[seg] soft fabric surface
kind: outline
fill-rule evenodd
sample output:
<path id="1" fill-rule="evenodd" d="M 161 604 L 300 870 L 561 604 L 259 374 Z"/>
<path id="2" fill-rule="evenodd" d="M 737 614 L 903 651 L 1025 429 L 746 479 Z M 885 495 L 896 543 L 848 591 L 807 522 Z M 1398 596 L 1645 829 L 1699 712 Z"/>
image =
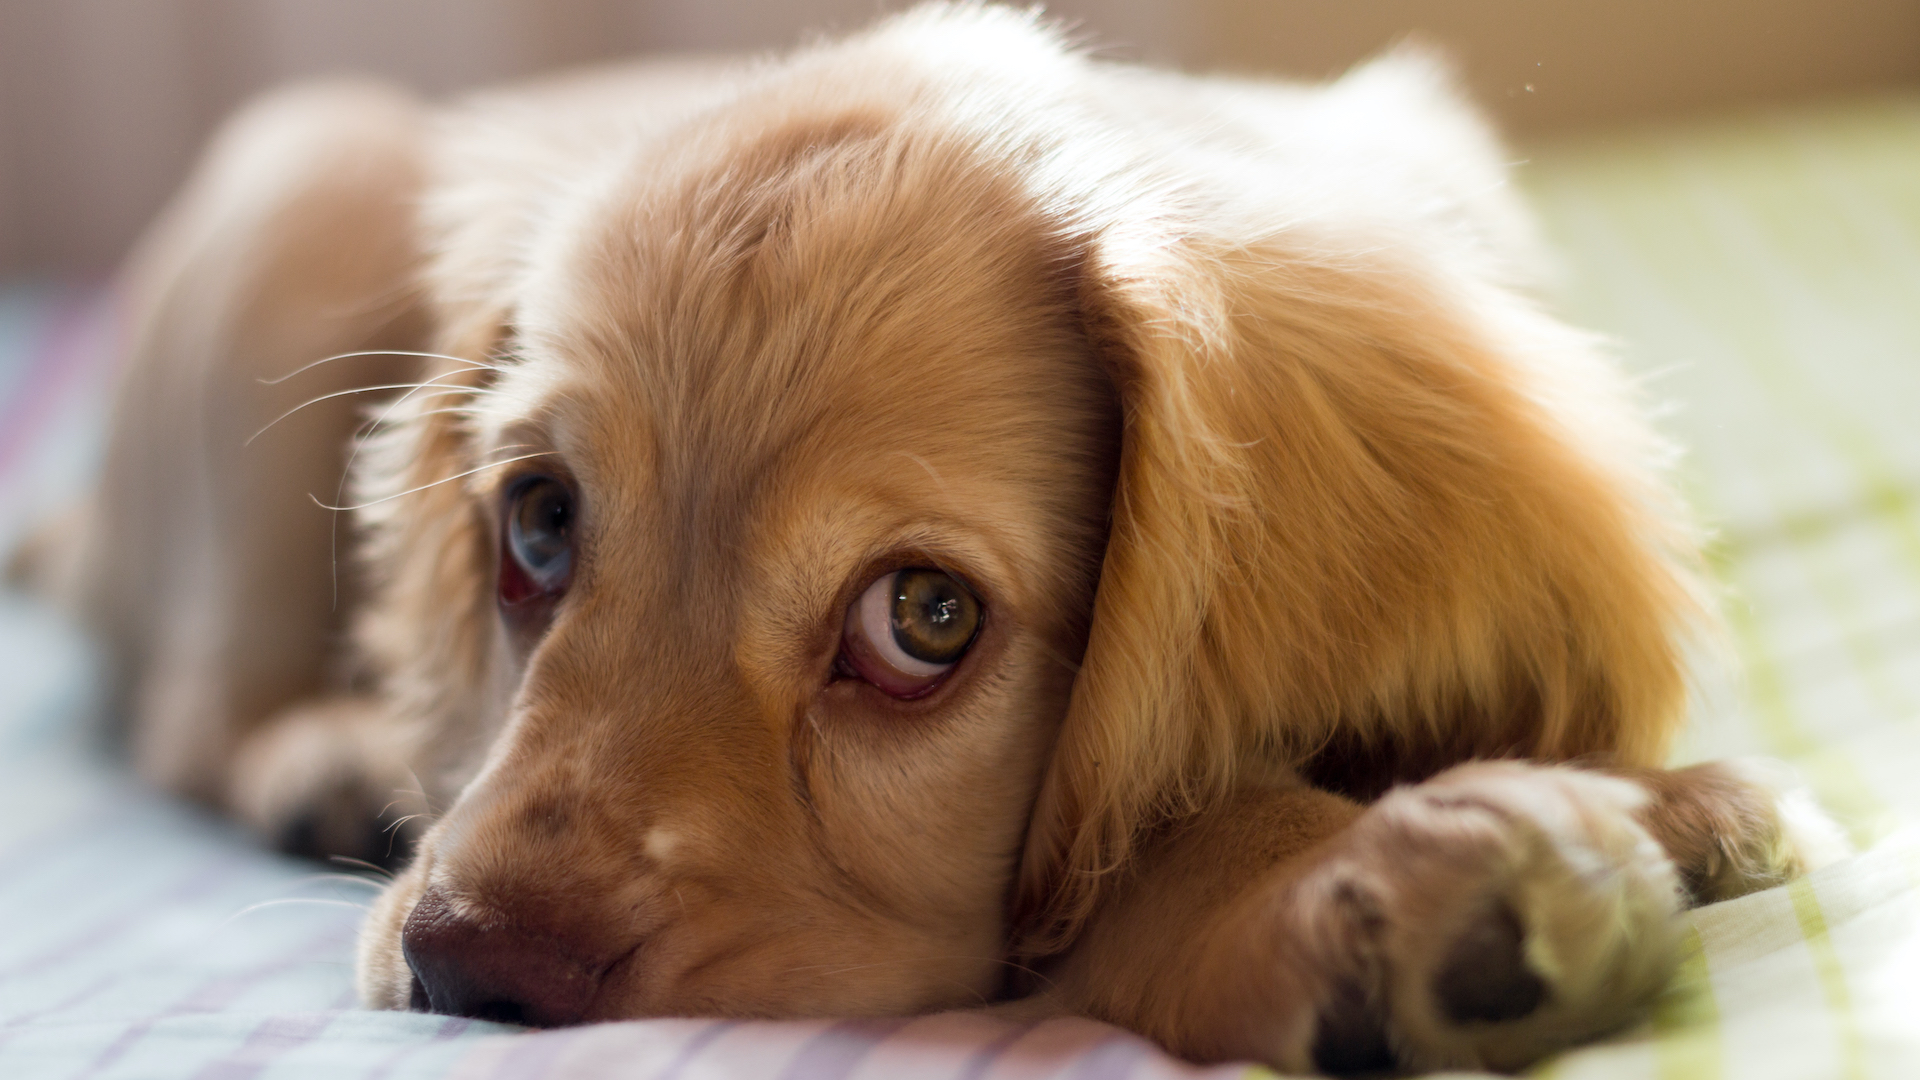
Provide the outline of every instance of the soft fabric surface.
<path id="1" fill-rule="evenodd" d="M 1537 149 L 1522 172 L 1565 264 L 1559 305 L 1575 320 L 1615 335 L 1686 455 L 1679 466 L 1701 515 L 1712 523 L 1730 630 L 1724 660 L 1703 649 L 1705 679 L 1685 758 L 1760 753 L 1792 760 L 1867 852 L 1791 886 L 1695 912 L 1688 962 L 1647 1026 L 1541 1065 L 1552 1077 L 1907 1078 L 1920 1075 L 1920 842 L 1905 824 L 1920 815 L 1920 215 L 1920 100 L 1899 99 Z M 82 643 L 47 614 L 9 597 L 0 606 L 0 958 L 0 1077 L 798 1077 L 1163 1077 L 1198 1073 L 1120 1031 L 1076 1020 L 1023 1027 L 964 1013 L 900 1022 L 740 1024 L 675 1019 L 529 1034 L 498 1025 L 353 1008 L 350 949 L 367 882 L 260 852 L 228 826 L 141 790 L 107 759 L 89 722 L 97 677 Z M 18 287 L 0 294 L 0 544 L 83 482 L 97 451 L 105 315 L 84 291 Z"/>

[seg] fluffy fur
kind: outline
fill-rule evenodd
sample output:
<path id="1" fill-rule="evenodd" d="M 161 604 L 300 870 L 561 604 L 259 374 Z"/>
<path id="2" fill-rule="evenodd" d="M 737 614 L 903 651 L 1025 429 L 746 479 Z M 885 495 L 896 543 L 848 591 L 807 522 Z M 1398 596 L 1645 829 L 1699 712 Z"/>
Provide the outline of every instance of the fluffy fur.
<path id="1" fill-rule="evenodd" d="M 310 850 L 361 850 L 366 827 L 410 808 L 433 819 L 362 932 L 360 986 L 372 1006 L 438 1005 L 543 1023 L 662 1014 L 778 1015 L 918 1012 L 1028 993 L 1017 1008 L 1114 1019 L 1200 1060 L 1251 1056 L 1285 1068 L 1518 1065 L 1630 1019 L 1671 969 L 1678 907 L 1773 882 L 1796 867 L 1769 792 L 1722 768 L 1658 772 L 1684 704 L 1681 642 L 1703 621 L 1694 552 L 1625 384 L 1588 337 L 1553 320 L 1525 292 L 1536 258 L 1493 142 L 1427 58 L 1396 54 L 1324 88 L 1194 79 L 1090 61 L 1025 14 L 934 6 L 774 62 L 644 65 L 505 92 L 434 110 L 373 86 L 308 87 L 265 100 L 233 123 L 129 272 L 137 313 L 112 453 L 74 568 L 60 574 L 121 661 L 141 772 Z M 964 578 L 989 612 L 974 648 L 933 694 L 898 702 L 836 665 L 847 608 L 881 572 L 932 564 Z M 579 491 L 577 566 L 566 595 L 531 617 L 497 603 L 504 500 L 536 472 Z M 351 468 L 353 562 L 332 559 L 336 479 Z M 405 391 L 359 414 L 349 392 L 369 383 Z"/>

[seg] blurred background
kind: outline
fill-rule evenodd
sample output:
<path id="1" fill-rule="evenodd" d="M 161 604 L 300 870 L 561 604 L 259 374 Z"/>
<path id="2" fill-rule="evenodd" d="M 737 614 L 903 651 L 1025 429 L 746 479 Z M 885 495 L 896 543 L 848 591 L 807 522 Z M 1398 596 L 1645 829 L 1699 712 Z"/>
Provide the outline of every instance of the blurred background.
<path id="1" fill-rule="evenodd" d="M 222 116 L 249 95 L 280 81 L 342 70 L 379 74 L 437 96 L 546 69 L 645 52 L 765 49 L 791 43 L 810 30 L 849 29 L 902 4 L 891 0 L 0 0 L 0 278 L 98 276 L 109 270 L 190 166 L 197 147 Z M 1106 54 L 1206 71 L 1260 72 L 1314 78 L 1328 76 L 1410 34 L 1452 51 L 1478 97 L 1516 140 L 1664 117 L 1694 115 L 1920 83 L 1920 0 L 1057 0 L 1048 7 Z"/>

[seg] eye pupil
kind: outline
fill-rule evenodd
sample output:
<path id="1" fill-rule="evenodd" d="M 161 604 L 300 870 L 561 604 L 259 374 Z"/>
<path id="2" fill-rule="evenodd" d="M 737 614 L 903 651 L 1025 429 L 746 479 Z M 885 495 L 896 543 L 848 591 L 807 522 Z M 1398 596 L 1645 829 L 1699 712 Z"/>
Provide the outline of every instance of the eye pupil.
<path id="1" fill-rule="evenodd" d="M 544 590 L 556 589 L 564 580 L 571 563 L 571 524 L 574 510 L 571 493 L 565 485 L 550 477 L 536 477 L 526 482 L 514 492 L 508 518 L 508 543 L 513 557 L 534 579 L 536 584 Z"/>
<path id="2" fill-rule="evenodd" d="M 978 601 L 956 579 L 938 570 L 915 568 L 900 571 L 895 576 L 891 617 L 894 641 L 907 656 L 929 663 L 942 664 L 955 662 L 970 646 L 981 622 Z"/>

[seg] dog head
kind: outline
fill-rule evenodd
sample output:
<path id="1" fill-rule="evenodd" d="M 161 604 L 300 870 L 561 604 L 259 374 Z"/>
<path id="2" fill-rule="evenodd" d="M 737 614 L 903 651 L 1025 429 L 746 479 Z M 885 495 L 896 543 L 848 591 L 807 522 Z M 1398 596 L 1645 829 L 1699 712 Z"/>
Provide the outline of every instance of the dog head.
<path id="1" fill-rule="evenodd" d="M 378 594 L 357 632 L 402 718 L 422 725 L 424 760 L 461 761 L 464 731 L 485 755 L 431 831 L 364 931 L 360 979 L 368 1001 L 546 1024 L 657 1014 L 901 1013 L 984 1000 L 1000 990 L 1008 959 L 1064 947 L 1141 830 L 1200 805 L 1251 763 L 1298 765 L 1333 738 L 1353 736 L 1397 761 L 1495 752 L 1657 754 L 1679 685 L 1670 637 L 1686 603 L 1634 422 L 1589 346 L 1512 296 L 1493 255 L 1505 204 L 1476 209 L 1478 175 L 1443 209 L 1377 214 L 1366 191 L 1452 182 L 1371 174 L 1374 152 L 1316 114 L 1329 177 L 1295 176 L 1300 160 L 1233 160 L 1226 149 L 1116 122 L 1155 89 L 1094 68 L 1017 15 L 926 11 L 640 122 L 562 121 L 514 136 L 477 123 L 452 140 L 428 212 L 444 367 L 395 409 L 360 475 Z M 1469 120 L 1440 109 L 1439 153 L 1491 160 Z M 1390 72 L 1357 78 L 1317 107 L 1371 115 Z"/>

